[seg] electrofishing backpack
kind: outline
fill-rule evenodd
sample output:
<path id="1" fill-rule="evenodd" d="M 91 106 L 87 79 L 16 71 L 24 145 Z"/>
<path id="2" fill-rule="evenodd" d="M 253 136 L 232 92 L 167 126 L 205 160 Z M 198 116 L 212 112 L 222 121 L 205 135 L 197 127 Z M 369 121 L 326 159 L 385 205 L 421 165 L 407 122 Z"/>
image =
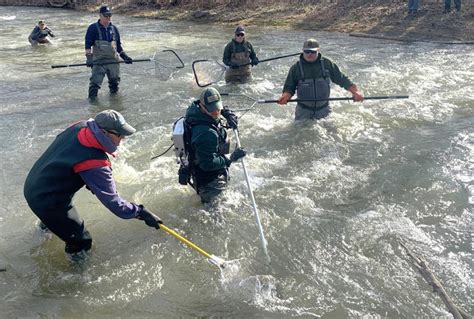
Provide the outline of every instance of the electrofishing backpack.
<path id="1" fill-rule="evenodd" d="M 180 117 L 173 125 L 172 139 L 174 146 L 174 151 L 176 156 L 177 162 L 180 166 L 178 170 L 178 180 L 181 185 L 185 185 L 190 184 L 192 187 L 193 185 L 191 181 L 192 163 L 191 155 L 192 157 L 191 147 L 191 126 L 186 122 L 184 117 Z"/>

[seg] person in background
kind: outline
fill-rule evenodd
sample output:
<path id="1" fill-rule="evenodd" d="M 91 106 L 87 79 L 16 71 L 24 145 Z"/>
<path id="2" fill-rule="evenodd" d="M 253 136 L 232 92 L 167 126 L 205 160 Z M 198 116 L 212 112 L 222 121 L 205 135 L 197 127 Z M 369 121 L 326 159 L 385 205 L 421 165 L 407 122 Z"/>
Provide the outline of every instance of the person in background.
<path id="1" fill-rule="evenodd" d="M 451 0 L 444 0 L 444 13 L 449 13 L 451 10 Z M 457 12 L 460 12 L 461 10 L 461 0 L 454 0 L 454 4 Z"/>
<path id="2" fill-rule="evenodd" d="M 107 75 L 110 93 L 115 94 L 118 92 L 120 79 L 120 67 L 118 63 L 113 63 L 118 61 L 118 54 L 127 64 L 131 64 L 133 61 L 123 49 L 118 28 L 111 23 L 112 11 L 108 6 L 101 6 L 99 12 L 99 20 L 88 27 L 85 37 L 85 48 L 86 62 L 87 66 L 92 68 L 92 74 L 90 78 L 88 98 L 93 101 L 97 98 L 98 91 L 101 87 L 104 76 Z"/>
<path id="3" fill-rule="evenodd" d="M 251 80 L 251 66 L 256 66 L 259 62 L 253 47 L 251 43 L 246 40 L 245 35 L 245 31 L 242 26 L 238 26 L 235 30 L 233 39 L 225 46 L 223 57 L 223 63 L 230 68 L 226 70 L 225 77 L 226 83 L 245 83 Z"/>
<path id="4" fill-rule="evenodd" d="M 117 192 L 112 173 L 111 163 L 107 154 L 115 156 L 117 148 L 125 137 L 133 134 L 136 130 L 128 124 L 120 113 L 113 110 L 106 110 L 97 114 L 94 119 L 78 122 L 72 125 L 59 134 L 52 143 L 34 164 L 27 177 L 24 186 L 24 196 L 33 213 L 41 220 L 40 226 L 44 231 L 49 230 L 65 242 L 65 251 L 69 260 L 76 261 L 85 259 L 92 245 L 92 238 L 83 221 L 72 202 L 74 196 L 84 185 L 114 214 L 123 219 L 139 219 L 144 221 L 147 225 L 158 229 L 162 219 L 145 209 L 143 205 L 139 205 L 123 200 Z"/>
<path id="5" fill-rule="evenodd" d="M 332 81 L 352 93 L 353 100 L 358 102 L 363 101 L 364 97 L 357 87 L 339 68 L 334 62 L 327 58 L 321 55 L 319 43 L 314 39 L 309 39 L 304 42 L 302 53 L 298 61 L 290 68 L 283 88 L 283 92 L 278 101 L 280 105 L 287 104 L 288 100 L 297 92 L 298 98 L 303 100 L 320 99 L 322 101 L 312 102 L 298 102 L 295 111 L 295 120 L 308 119 L 320 119 L 328 116 L 331 111 L 328 100 L 323 100 L 330 97 L 330 84 Z"/>
<path id="6" fill-rule="evenodd" d="M 223 109 L 220 93 L 214 88 L 207 88 L 202 91 L 199 99 L 193 102 L 188 108 L 186 112 L 185 119 L 186 123 L 191 127 L 191 147 L 189 158 L 192 166 L 191 171 L 193 186 L 200 197 L 203 204 L 213 204 L 218 195 L 225 189 L 229 178 L 228 173 L 228 169 L 232 162 L 234 162 L 245 156 L 246 152 L 241 148 L 236 148 L 229 158 L 224 154 L 229 153 L 229 143 L 227 140 L 226 128 L 221 121 L 221 115 L 225 118 L 228 126 L 233 129 L 237 129 L 238 121 L 237 116 L 227 108 Z"/>
<path id="7" fill-rule="evenodd" d="M 408 16 L 412 16 L 412 17 L 416 16 L 419 5 L 419 0 L 408 0 Z"/>
<path id="8" fill-rule="evenodd" d="M 47 37 L 49 36 L 51 37 L 55 37 L 55 36 L 51 29 L 47 26 L 43 20 L 40 20 L 37 26 L 35 26 L 28 38 L 29 41 L 32 46 L 35 46 L 39 44 L 49 44 L 51 43 Z"/>

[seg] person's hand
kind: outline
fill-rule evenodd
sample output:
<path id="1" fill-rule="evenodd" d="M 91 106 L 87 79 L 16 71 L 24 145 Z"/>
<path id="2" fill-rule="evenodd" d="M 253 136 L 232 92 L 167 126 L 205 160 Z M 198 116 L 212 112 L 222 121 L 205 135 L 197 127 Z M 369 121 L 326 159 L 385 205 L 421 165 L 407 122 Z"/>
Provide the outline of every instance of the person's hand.
<path id="1" fill-rule="evenodd" d="M 287 104 L 289 99 L 291 98 L 291 94 L 289 92 L 285 92 L 279 97 L 281 98 L 279 98 L 277 103 L 281 105 Z"/>
<path id="2" fill-rule="evenodd" d="M 254 66 L 258 65 L 259 61 L 259 60 L 256 56 L 253 60 L 252 58 L 251 65 Z"/>
<path id="3" fill-rule="evenodd" d="M 246 156 L 246 151 L 242 148 L 237 148 L 231 153 L 230 157 L 230 161 L 233 162 L 234 162 Z"/>
<path id="4" fill-rule="evenodd" d="M 360 92 L 357 86 L 353 84 L 348 89 L 348 91 L 352 93 L 353 101 L 356 102 L 361 102 L 364 100 L 364 96 L 363 96 L 362 92 Z"/>
<path id="5" fill-rule="evenodd" d="M 238 117 L 230 110 L 226 108 L 225 108 L 221 111 L 221 115 L 226 119 L 228 126 L 233 129 L 237 129 L 238 127 Z"/>
<path id="6" fill-rule="evenodd" d="M 92 54 L 86 54 L 86 63 L 87 67 L 88 67 L 92 68 L 94 64 L 93 63 L 93 59 Z"/>
<path id="7" fill-rule="evenodd" d="M 123 51 L 120 53 L 120 57 L 124 60 L 126 64 L 132 64 L 133 62 L 132 58 L 131 58 L 127 55 L 125 51 Z"/>
<path id="8" fill-rule="evenodd" d="M 239 64 L 235 63 L 231 63 L 230 66 L 231 69 L 235 69 L 239 68 Z"/>
<path id="9" fill-rule="evenodd" d="M 143 205 L 139 205 L 140 209 L 138 213 L 138 217 L 137 218 L 144 221 L 146 225 L 158 229 L 161 227 L 158 225 L 162 224 L 162 220 L 156 215 L 152 213 L 145 209 Z"/>

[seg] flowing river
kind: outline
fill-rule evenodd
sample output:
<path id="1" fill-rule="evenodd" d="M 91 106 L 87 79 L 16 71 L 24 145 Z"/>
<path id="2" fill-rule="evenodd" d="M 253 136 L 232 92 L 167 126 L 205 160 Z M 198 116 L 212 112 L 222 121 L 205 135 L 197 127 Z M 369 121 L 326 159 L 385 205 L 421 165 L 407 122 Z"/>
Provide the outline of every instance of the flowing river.
<path id="1" fill-rule="evenodd" d="M 3 318 L 148 318 L 205 317 L 264 318 L 451 318 L 446 307 L 418 272 L 398 241 L 402 240 L 417 256 L 425 258 L 455 303 L 472 315 L 474 311 L 473 255 L 472 248 L 474 189 L 474 53 L 472 46 L 425 43 L 404 43 L 350 37 L 346 34 L 291 30 L 271 27 L 247 27 L 248 38 L 260 59 L 299 52 L 305 39 L 313 36 L 321 42 L 322 54 L 333 59 L 367 95 L 410 95 L 409 99 L 332 103 L 333 113 L 325 120 L 294 123 L 294 105 L 256 104 L 248 113 L 240 113 L 240 139 L 248 154 L 245 160 L 268 244 L 269 264 L 265 257 L 241 164 L 231 165 L 231 181 L 217 211 L 205 211 L 193 189 L 178 185 L 176 161 L 171 151 L 155 160 L 149 159 L 170 147 L 172 124 L 201 92 L 194 80 L 190 62 L 200 59 L 221 59 L 224 46 L 232 37 L 234 28 L 136 18 L 114 15 L 112 20 L 120 29 L 124 48 L 132 58 L 146 58 L 163 49 L 174 49 L 186 65 L 164 82 L 151 61 L 120 66 L 122 79 L 119 96 L 109 96 L 106 81 L 99 93 L 99 103 L 91 104 L 86 100 L 90 69 L 83 67 L 51 69 L 52 64 L 84 63 L 84 37 L 87 26 L 98 19 L 96 14 L 56 9 L 2 6 L 0 10 L 2 29 L 0 36 L 0 145 L 1 151 L 0 264 L 0 312 Z M 37 219 L 23 199 L 23 183 L 30 168 L 58 133 L 77 120 L 89 118 L 108 107 L 120 111 L 138 131 L 122 143 L 118 157 L 112 163 L 120 195 L 158 214 L 165 224 L 209 252 L 230 261 L 222 272 L 166 232 L 149 228 L 140 221 L 119 219 L 108 211 L 87 189 L 80 190 L 74 202 L 95 240 L 90 258 L 83 264 L 70 264 L 64 256 L 64 245 L 58 238 L 45 236 L 37 230 Z M 262 63 L 253 68 L 254 81 L 244 85 L 215 85 L 222 92 L 242 93 L 257 99 L 277 99 L 289 68 L 297 59 L 293 57 Z M 32 48 L 26 39 L 39 19 L 44 19 L 57 35 L 50 46 Z M 247 109 L 254 102 L 246 96 L 224 96 L 224 104 L 235 109 Z M 332 97 L 349 96 L 347 91 L 333 85 Z"/>

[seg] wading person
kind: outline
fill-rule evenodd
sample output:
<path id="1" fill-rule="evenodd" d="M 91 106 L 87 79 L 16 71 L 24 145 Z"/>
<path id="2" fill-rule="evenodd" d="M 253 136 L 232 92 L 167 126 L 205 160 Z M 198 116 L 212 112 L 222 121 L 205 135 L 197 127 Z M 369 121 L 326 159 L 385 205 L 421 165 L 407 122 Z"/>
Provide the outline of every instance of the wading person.
<path id="1" fill-rule="evenodd" d="M 134 133 L 135 129 L 127 123 L 120 113 L 112 110 L 106 110 L 97 114 L 94 119 L 77 122 L 59 134 L 47 149 L 35 163 L 27 176 L 24 187 L 24 195 L 30 208 L 41 221 L 40 227 L 44 230 L 48 229 L 65 242 L 65 251 L 70 260 L 77 261 L 85 258 L 92 245 L 92 238 L 72 202 L 74 196 L 84 185 L 112 212 L 119 217 L 125 219 L 137 218 L 143 220 L 148 226 L 159 228 L 160 218 L 146 210 L 143 206 L 131 203 L 121 198 L 117 192 L 112 173 L 111 163 L 107 154 L 114 155 L 122 139 Z"/>
<path id="2" fill-rule="evenodd" d="M 47 26 L 43 20 L 40 20 L 37 26 L 35 26 L 28 38 L 29 41 L 32 46 L 35 46 L 39 44 L 49 44 L 51 43 L 47 38 L 48 36 L 52 37 L 56 37 L 55 36 L 51 29 Z"/>
<path id="3" fill-rule="evenodd" d="M 230 144 L 227 139 L 227 135 L 226 128 L 221 120 L 221 116 L 225 118 L 228 126 L 233 129 L 237 129 L 237 118 L 233 112 L 228 109 L 223 109 L 220 94 L 215 88 L 207 88 L 202 91 L 199 100 L 194 101 L 188 108 L 185 117 L 185 122 L 191 130 L 190 142 L 189 159 L 191 167 L 191 174 L 193 186 L 200 197 L 202 203 L 213 203 L 216 198 L 225 188 L 229 179 L 228 170 L 231 163 L 238 160 L 246 155 L 245 151 L 241 148 L 235 149 L 229 158 L 225 156 L 229 151 Z"/>
<path id="4" fill-rule="evenodd" d="M 108 6 L 102 6 L 99 11 L 99 20 L 88 27 L 85 38 L 85 48 L 86 62 L 87 66 L 92 68 L 92 74 L 90 78 L 88 98 L 95 101 L 105 75 L 107 75 L 110 93 L 115 94 L 118 92 L 120 79 L 120 67 L 118 63 L 112 63 L 118 61 L 118 54 L 128 65 L 134 61 L 126 54 L 122 47 L 119 30 L 116 26 L 111 23 L 112 11 Z"/>
<path id="5" fill-rule="evenodd" d="M 281 105 L 286 104 L 296 91 L 298 99 L 306 100 L 317 99 L 326 99 L 330 97 L 330 82 L 335 83 L 352 93 L 353 100 L 358 102 L 363 101 L 364 97 L 357 87 L 339 68 L 335 63 L 321 55 L 319 44 L 315 39 L 308 39 L 303 46 L 303 50 L 298 62 L 291 66 L 283 88 L 283 92 L 278 101 Z M 298 102 L 295 111 L 295 120 L 308 119 L 320 119 L 328 116 L 331 111 L 328 100 L 313 102 Z"/>
<path id="6" fill-rule="evenodd" d="M 238 26 L 235 30 L 233 39 L 225 46 L 223 57 L 223 63 L 229 67 L 225 74 L 225 79 L 227 83 L 244 83 L 251 80 L 251 66 L 256 66 L 259 61 L 251 43 L 246 40 L 244 27 Z M 245 66 L 238 66 L 246 64 Z"/>

